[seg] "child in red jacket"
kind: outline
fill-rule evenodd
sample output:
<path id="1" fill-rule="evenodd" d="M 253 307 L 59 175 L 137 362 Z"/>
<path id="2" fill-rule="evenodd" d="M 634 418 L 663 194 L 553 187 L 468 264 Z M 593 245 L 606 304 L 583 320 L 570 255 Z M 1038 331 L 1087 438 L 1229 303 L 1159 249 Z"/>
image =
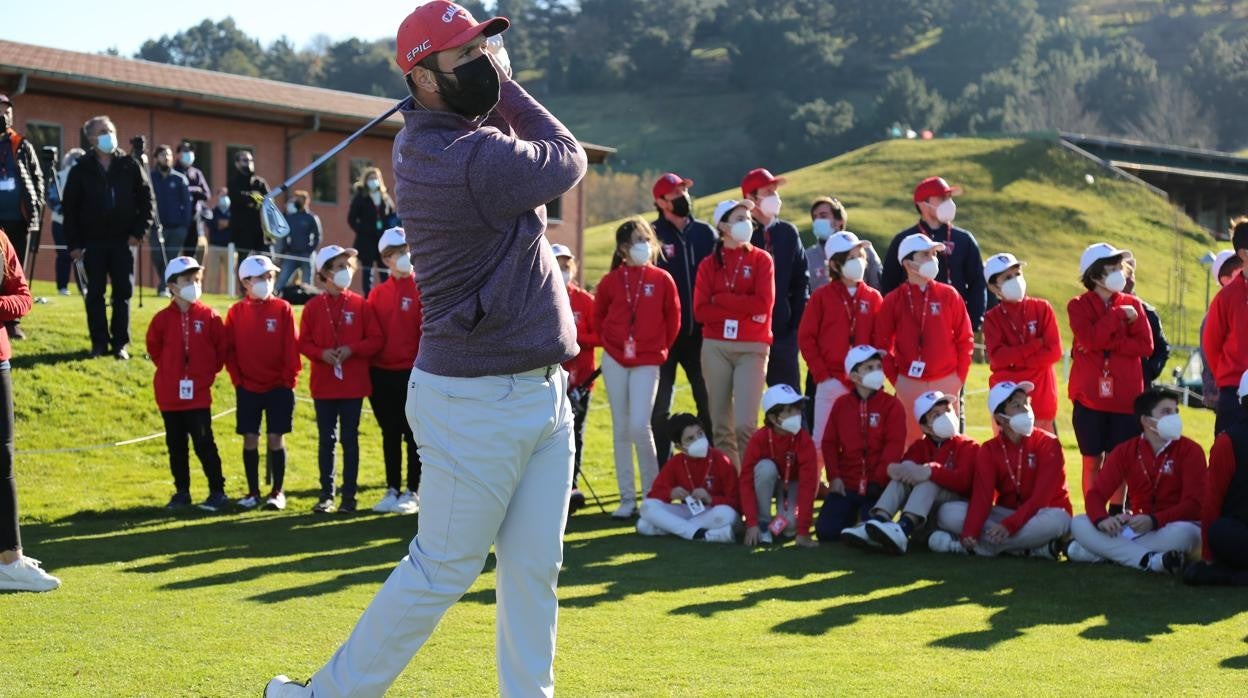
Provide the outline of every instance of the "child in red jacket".
<path id="1" fill-rule="evenodd" d="M 315 258 L 316 273 L 326 290 L 306 304 L 302 314 L 299 335 L 300 352 L 311 361 L 310 391 L 314 401 L 318 427 L 318 458 L 321 491 L 313 512 L 334 513 L 335 447 L 340 441 L 343 451 L 343 481 L 340 511 L 355 512 L 359 458 L 358 431 L 363 399 L 371 393 L 368 359 L 380 349 L 382 342 L 381 330 L 364 298 L 350 290 L 357 254 L 354 249 L 330 245 L 318 251 Z"/>
<path id="2" fill-rule="evenodd" d="M 595 299 L 594 322 L 604 349 L 602 368 L 612 414 L 615 466 L 621 504 L 611 516 L 616 519 L 629 519 L 637 513 L 633 462 L 634 450 L 641 475 L 642 489 L 648 492 L 658 472 L 657 455 L 651 421 L 660 370 L 679 331 L 681 320 L 679 295 L 673 278 L 653 263 L 659 248 L 653 229 L 647 221 L 637 217 L 624 222 L 616 231 L 617 248 L 613 257 L 611 269 L 598 285 Z"/>
<path id="3" fill-rule="evenodd" d="M 400 226 L 385 230 L 378 242 L 380 259 L 389 272 L 388 278 L 369 292 L 367 302 L 380 329 L 383 340 L 380 349 L 371 359 L 369 404 L 381 431 L 387 491 L 372 510 L 383 513 L 412 514 L 418 512 L 421 463 L 411 427 L 406 416 L 407 387 L 421 338 L 422 304 L 416 284 L 405 232 Z M 402 478 L 403 450 L 405 443 L 407 451 L 407 482 L 404 488 Z"/>
<path id="4" fill-rule="evenodd" d="M 552 250 L 560 267 L 562 277 L 568 293 L 577 332 L 578 355 L 563 364 L 564 370 L 568 372 L 569 397 L 574 415 L 574 444 L 575 448 L 573 482 L 570 496 L 569 515 L 584 507 L 585 499 L 577 485 L 581 472 L 583 456 L 584 432 L 591 396 L 595 383 L 595 348 L 601 345 L 596 328 L 594 316 L 595 296 L 582 288 L 576 282 L 577 262 L 570 248 L 561 244 L 553 244 Z"/>
<path id="5" fill-rule="evenodd" d="M 711 448 L 700 421 L 693 414 L 679 413 L 669 419 L 671 440 L 682 452 L 671 457 L 661 470 L 641 507 L 641 516 L 636 527 L 639 534 L 650 536 L 672 534 L 686 539 L 725 543 L 734 542 L 733 526 L 741 519 L 735 508 L 739 500 L 737 474 L 733 465 L 721 451 Z"/>
<path id="6" fill-rule="evenodd" d="M 843 530 L 866 518 L 888 482 L 888 466 L 901 461 L 904 447 L 906 414 L 899 399 L 884 391 L 883 351 L 868 345 L 859 345 L 848 352 L 843 365 L 851 390 L 833 405 L 821 445 L 829 487 L 815 528 L 820 540 L 839 540 Z"/>
<path id="7" fill-rule="evenodd" d="M 237 503 L 242 507 L 250 510 L 261 503 L 259 484 L 259 447 L 261 418 L 265 421 L 267 438 L 266 471 L 273 487 L 264 501 L 264 509 L 280 510 L 285 508 L 284 479 L 287 455 L 283 436 L 292 431 L 295 400 L 294 387 L 301 365 L 293 310 L 288 302 L 273 295 L 278 268 L 267 256 L 253 255 L 240 262 L 238 273 L 246 295 L 229 309 L 225 321 L 227 350 L 226 366 L 236 391 L 236 432 L 243 436 L 243 462 L 249 493 Z"/>
<path id="8" fill-rule="evenodd" d="M 934 519 L 931 512 L 949 502 L 964 502 L 970 498 L 979 445 L 971 439 L 957 433 L 958 421 L 951 404 L 957 397 L 931 391 L 919 397 L 914 404 L 914 414 L 926 437 L 911 445 L 900 463 L 889 464 L 887 470 L 890 480 L 864 524 L 842 530 L 841 542 L 885 551 L 897 555 L 906 553 L 912 535 Z M 892 521 L 898 510 L 903 512 L 898 522 Z"/>
<path id="9" fill-rule="evenodd" d="M 176 490 L 166 508 L 176 509 L 191 505 L 188 440 L 192 443 L 209 485 L 209 495 L 199 507 L 211 511 L 220 511 L 228 506 L 221 460 L 213 434 L 211 420 L 211 389 L 216 376 L 224 366 L 227 347 L 223 322 L 215 311 L 199 302 L 203 269 L 193 257 L 178 257 L 169 261 L 165 271 L 166 286 L 172 297 L 171 305 L 155 314 L 146 334 L 147 352 L 156 366 L 153 384 L 156 401 L 163 417 L 170 467 Z"/>
<path id="10" fill-rule="evenodd" d="M 806 399 L 790 386 L 778 385 L 767 389 L 762 398 L 765 423 L 748 442 L 738 481 L 747 528 L 744 541 L 747 546 L 771 543 L 782 534 L 795 538 L 800 547 L 815 547 L 818 543 L 810 535 L 812 512 L 819 479 L 814 441 L 802 427 L 802 404 Z M 776 514 L 773 519 L 771 512 L 773 498 L 776 503 Z"/>

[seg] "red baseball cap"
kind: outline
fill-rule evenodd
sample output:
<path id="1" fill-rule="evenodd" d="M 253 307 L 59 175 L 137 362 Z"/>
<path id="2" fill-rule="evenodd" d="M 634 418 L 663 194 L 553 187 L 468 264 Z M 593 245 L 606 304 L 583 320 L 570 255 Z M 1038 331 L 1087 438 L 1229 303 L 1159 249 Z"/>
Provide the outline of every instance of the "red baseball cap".
<path id="1" fill-rule="evenodd" d="M 747 197 L 757 190 L 772 184 L 783 185 L 788 181 L 783 177 L 776 177 L 765 168 L 758 168 L 750 171 L 743 179 L 741 185 L 743 196 Z"/>
<path id="2" fill-rule="evenodd" d="M 654 199 L 660 199 L 665 197 L 680 186 L 688 188 L 693 186 L 694 182 L 690 179 L 684 178 L 674 173 L 669 172 L 662 175 L 655 183 L 653 187 L 652 192 Z"/>
<path id="3" fill-rule="evenodd" d="M 496 17 L 478 23 L 466 9 L 455 3 L 444 0 L 433 0 L 419 6 L 403 20 L 397 32 L 396 64 L 405 75 L 411 72 L 422 59 L 431 54 L 462 45 L 482 34 L 488 37 L 496 35 L 509 28 L 509 20 L 503 17 Z"/>
<path id="4" fill-rule="evenodd" d="M 951 187 L 942 177 L 929 177 L 920 182 L 914 191 L 914 202 L 919 203 L 933 197 L 943 197 L 947 195 L 952 195 L 956 196 L 961 195 L 962 191 L 961 187 Z"/>

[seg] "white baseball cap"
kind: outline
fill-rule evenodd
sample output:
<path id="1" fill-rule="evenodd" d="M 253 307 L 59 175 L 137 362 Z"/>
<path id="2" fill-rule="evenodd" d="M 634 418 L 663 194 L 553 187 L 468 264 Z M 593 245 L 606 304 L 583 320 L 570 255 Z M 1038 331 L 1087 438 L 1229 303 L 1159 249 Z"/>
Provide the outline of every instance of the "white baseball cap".
<path id="1" fill-rule="evenodd" d="M 1011 381 L 1004 381 L 992 387 L 988 395 L 988 406 L 991 414 L 995 414 L 1000 405 L 1009 400 L 1013 394 L 1021 390 L 1029 395 L 1034 389 L 1034 384 L 1026 381 L 1016 383 Z"/>
<path id="2" fill-rule="evenodd" d="M 1248 371 L 1245 371 L 1241 377 L 1237 392 L 1237 396 L 1242 399 L 1244 397 L 1248 394 Z"/>
<path id="3" fill-rule="evenodd" d="M 246 258 L 239 264 L 238 271 L 238 276 L 240 280 L 252 277 L 260 276 L 272 271 L 280 271 L 279 267 L 268 257 L 263 255 L 251 255 Z"/>
<path id="4" fill-rule="evenodd" d="M 833 255 L 851 251 L 860 247 L 872 247 L 872 242 L 865 240 L 861 240 L 857 235 L 852 232 L 846 231 L 841 231 L 829 237 L 825 245 L 825 253 L 828 258 L 832 257 Z"/>
<path id="5" fill-rule="evenodd" d="M 844 361 L 844 368 L 847 375 L 853 372 L 856 367 L 862 363 L 876 357 L 882 358 L 885 354 L 884 351 L 869 345 L 860 345 L 854 347 L 849 350 Z"/>
<path id="6" fill-rule="evenodd" d="M 765 391 L 762 400 L 762 408 L 764 413 L 766 413 L 776 406 L 783 405 L 791 405 L 807 399 L 792 387 L 786 384 L 779 384 L 770 387 Z"/>
<path id="7" fill-rule="evenodd" d="M 929 237 L 922 233 L 915 233 L 904 238 L 899 247 L 898 254 L 898 261 L 904 261 L 906 257 L 913 253 L 931 250 L 944 251 L 947 247 L 942 243 L 934 241 Z"/>
<path id="8" fill-rule="evenodd" d="M 344 254 L 354 257 L 358 256 L 357 250 L 353 248 L 346 248 L 336 245 L 328 245 L 317 251 L 315 258 L 315 271 L 323 270 L 326 265 L 335 258 Z"/>
<path id="9" fill-rule="evenodd" d="M 203 268 L 195 258 L 187 256 L 179 256 L 170 260 L 166 266 L 164 277 L 166 284 L 176 275 L 189 271 Z"/>
<path id="10" fill-rule="evenodd" d="M 568 246 L 561 244 L 553 244 L 551 248 L 554 255 L 557 259 L 563 257 L 575 259 L 575 256 L 572 251 Z"/>
<path id="11" fill-rule="evenodd" d="M 403 245 L 407 245 L 407 240 L 405 231 L 402 227 L 396 226 L 388 229 L 380 236 L 378 244 L 378 252 L 381 253 L 388 247 Z"/>
<path id="12" fill-rule="evenodd" d="M 914 415 L 917 420 L 921 421 L 925 415 L 938 405 L 944 403 L 948 404 L 952 402 L 953 396 L 937 391 L 930 391 L 922 394 L 915 400 L 914 407 Z"/>
<path id="13" fill-rule="evenodd" d="M 1021 267 L 1026 266 L 1026 262 L 1020 262 L 1012 253 L 998 253 L 987 259 L 984 265 L 984 274 L 985 282 L 990 283 L 993 277 L 1014 267 Z"/>
<path id="14" fill-rule="evenodd" d="M 1211 272 L 1212 276 L 1216 281 L 1220 276 L 1221 269 L 1227 261 L 1236 256 L 1236 252 L 1232 250 L 1223 250 L 1217 254 L 1211 266 Z"/>
<path id="15" fill-rule="evenodd" d="M 1083 276 L 1090 267 L 1099 260 L 1120 256 L 1125 257 L 1131 255 L 1130 251 L 1116 248 L 1109 244 L 1101 242 L 1093 244 L 1087 247 L 1081 255 L 1079 270 L 1080 276 Z"/>
<path id="16" fill-rule="evenodd" d="M 712 227 L 717 225 L 729 211 L 739 206 L 746 208 L 747 211 L 752 211 L 755 206 L 753 201 L 746 199 L 738 201 L 729 199 L 718 203 L 715 207 L 711 222 Z"/>

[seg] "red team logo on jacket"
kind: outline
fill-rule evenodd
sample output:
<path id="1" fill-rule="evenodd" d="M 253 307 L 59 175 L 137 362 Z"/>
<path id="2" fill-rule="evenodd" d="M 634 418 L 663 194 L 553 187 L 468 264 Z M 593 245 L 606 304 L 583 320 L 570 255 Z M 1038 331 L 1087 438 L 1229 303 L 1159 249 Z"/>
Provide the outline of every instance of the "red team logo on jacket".
<path id="1" fill-rule="evenodd" d="M 1036 467 L 1036 457 L 1034 453 L 1029 453 L 1027 458 L 1028 468 L 1034 470 Z"/>
<path id="2" fill-rule="evenodd" d="M 193 322 L 194 332 L 197 334 L 202 334 L 204 327 L 203 321 L 199 320 L 194 320 Z"/>
<path id="3" fill-rule="evenodd" d="M 870 314 L 870 305 L 867 301 L 863 300 L 858 300 L 858 308 L 859 314 L 864 315 Z"/>
<path id="4" fill-rule="evenodd" d="M 345 325 L 354 325 L 354 317 L 355 313 L 350 311 L 343 312 L 344 322 Z"/>
<path id="5" fill-rule="evenodd" d="M 408 297 L 404 297 L 400 299 L 400 307 L 401 311 L 406 312 L 409 310 L 412 304 L 412 299 Z"/>
<path id="6" fill-rule="evenodd" d="M 653 297 L 654 293 L 654 284 L 643 284 L 643 293 L 645 297 Z"/>
<path id="7" fill-rule="evenodd" d="M 1027 330 L 1030 335 L 1034 337 L 1037 335 L 1038 325 L 1038 321 L 1028 321 L 1027 326 Z"/>
<path id="8" fill-rule="evenodd" d="M 750 279 L 752 276 L 752 267 L 749 265 L 747 265 L 742 268 L 742 274 L 745 279 Z"/>
<path id="9" fill-rule="evenodd" d="M 929 302 L 929 312 L 934 316 L 940 316 L 941 312 L 941 302 Z"/>
<path id="10" fill-rule="evenodd" d="M 663 253 L 665 258 L 670 259 L 674 257 L 676 252 L 676 248 L 674 244 L 663 244 Z"/>
<path id="11" fill-rule="evenodd" d="M 1173 459 L 1168 459 L 1163 462 L 1163 464 L 1159 474 L 1163 475 L 1168 475 L 1173 474 Z"/>
<path id="12" fill-rule="evenodd" d="M 271 333 L 276 333 L 277 329 L 277 318 L 265 318 L 265 326 L 266 332 Z"/>
<path id="13" fill-rule="evenodd" d="M 868 414 L 868 424 L 870 428 L 878 428 L 880 425 L 880 413 L 876 412 L 873 412 Z"/>

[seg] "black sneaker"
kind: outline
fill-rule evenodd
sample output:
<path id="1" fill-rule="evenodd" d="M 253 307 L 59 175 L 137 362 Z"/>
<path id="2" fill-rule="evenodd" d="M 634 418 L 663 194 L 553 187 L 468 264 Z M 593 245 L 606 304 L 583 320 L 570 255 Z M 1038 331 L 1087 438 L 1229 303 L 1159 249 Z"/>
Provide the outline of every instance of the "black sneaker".
<path id="1" fill-rule="evenodd" d="M 168 510 L 176 510 L 188 507 L 191 505 L 192 501 L 188 492 L 176 492 L 171 498 L 165 508 Z"/>
<path id="2" fill-rule="evenodd" d="M 324 498 L 319 500 L 312 510 L 315 513 L 326 514 L 335 512 L 336 508 L 332 498 Z"/>
<path id="3" fill-rule="evenodd" d="M 569 508 L 569 514 L 572 514 L 585 506 L 586 502 L 585 497 L 579 489 L 575 488 L 571 490 Z"/>
<path id="4" fill-rule="evenodd" d="M 1180 575 L 1183 571 L 1186 564 L 1186 555 L 1184 551 L 1180 550 L 1172 550 L 1162 553 L 1162 565 L 1164 570 L 1168 573 L 1174 575 Z"/>
<path id="5" fill-rule="evenodd" d="M 223 510 L 230 506 L 231 502 L 230 498 L 223 492 L 212 492 L 198 507 L 203 510 L 215 512 Z"/>
<path id="6" fill-rule="evenodd" d="M 355 513 L 357 510 L 357 504 L 355 499 L 351 499 L 343 498 L 338 508 L 338 512 L 343 513 Z"/>

